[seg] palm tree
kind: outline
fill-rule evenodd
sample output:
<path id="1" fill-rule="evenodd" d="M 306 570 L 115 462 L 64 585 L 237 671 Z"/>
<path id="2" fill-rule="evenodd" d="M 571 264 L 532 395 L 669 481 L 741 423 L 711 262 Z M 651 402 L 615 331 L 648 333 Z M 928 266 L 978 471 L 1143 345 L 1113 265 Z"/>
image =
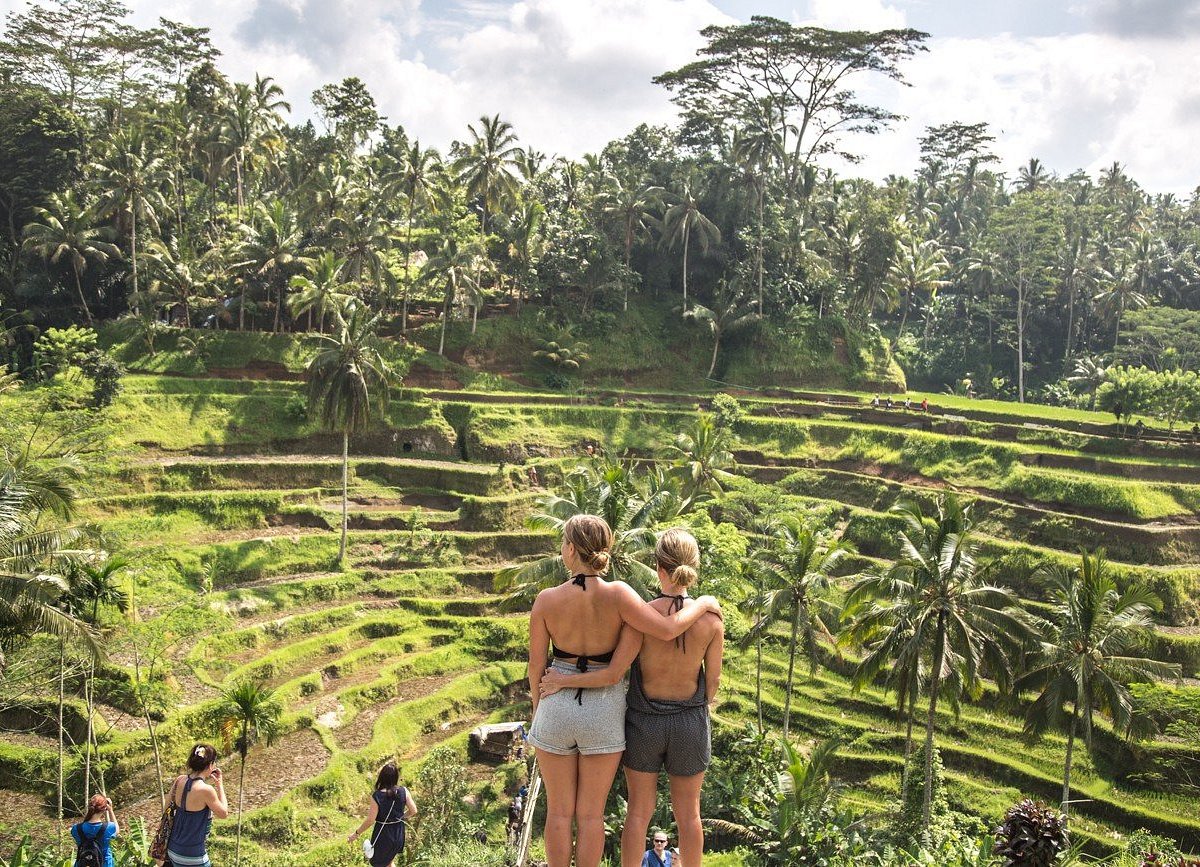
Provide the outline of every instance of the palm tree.
<path id="1" fill-rule="evenodd" d="M 661 205 L 662 187 L 646 184 L 641 178 L 627 182 L 612 176 L 609 184 L 599 194 L 598 203 L 604 215 L 619 221 L 624 252 L 624 263 L 627 271 L 631 270 L 631 258 L 633 243 L 639 238 L 648 236 L 651 217 Z M 628 283 L 626 284 L 622 311 L 628 311 Z"/>
<path id="2" fill-rule="evenodd" d="M 710 245 L 719 242 L 721 238 L 720 229 L 706 216 L 701 212 L 698 197 L 693 191 L 691 179 L 684 179 L 678 190 L 669 195 L 672 203 L 663 215 L 663 238 L 672 249 L 681 244 L 683 255 L 683 267 L 682 284 L 684 313 L 688 308 L 688 264 L 690 240 L 694 233 L 702 253 L 706 253 Z"/>
<path id="3" fill-rule="evenodd" d="M 1138 584 L 1119 591 L 1108 570 L 1103 549 L 1093 552 L 1082 551 L 1078 567 L 1068 568 L 1058 564 L 1045 564 L 1035 573 L 1047 577 L 1054 613 L 1040 623 L 1041 638 L 1030 669 L 1014 682 L 1014 693 L 1035 689 L 1039 694 L 1026 711 L 1025 732 L 1039 736 L 1051 728 L 1066 729 L 1067 737 L 1061 810 L 1069 813 L 1071 773 L 1075 735 L 1081 716 L 1086 746 L 1091 749 L 1094 713 L 1098 710 L 1108 712 L 1117 731 L 1129 728 L 1132 715 L 1132 698 L 1126 683 L 1180 678 L 1180 665 L 1126 654 L 1143 643 L 1154 627 L 1153 614 L 1161 605 L 1157 596 Z"/>
<path id="4" fill-rule="evenodd" d="M 511 238 L 508 254 L 515 267 L 516 275 L 512 282 L 516 292 L 518 313 L 521 308 L 526 283 L 533 275 L 535 266 L 545 252 L 546 242 L 542 229 L 546 208 L 538 201 L 522 201 L 517 207 L 512 215 L 510 226 Z"/>
<path id="5" fill-rule="evenodd" d="M 211 297 L 220 277 L 220 250 L 214 247 L 197 258 L 185 242 L 173 238 L 167 241 L 156 239 L 147 245 L 146 254 L 152 279 L 150 290 L 151 296 L 162 296 L 168 313 L 176 304 L 183 308 L 185 327 L 192 328 L 192 301 Z"/>
<path id="6" fill-rule="evenodd" d="M 269 746 L 279 734 L 282 709 L 272 692 L 262 682 L 242 681 L 222 690 L 222 699 L 214 713 L 215 719 L 227 745 L 235 749 L 240 756 L 239 777 L 237 839 L 234 863 L 240 865 L 240 851 L 245 775 L 248 755 L 251 745 L 261 739 Z"/>
<path id="7" fill-rule="evenodd" d="M 938 241 L 934 239 L 919 241 L 914 237 L 906 244 L 900 246 L 895 260 L 889 269 L 888 278 L 897 291 L 903 294 L 901 319 L 893 346 L 902 338 L 913 295 L 928 294 L 930 303 L 926 309 L 925 341 L 928 337 L 929 310 L 939 288 L 948 284 L 943 278 L 950 268 Z"/>
<path id="8" fill-rule="evenodd" d="M 1066 379 L 1069 384 L 1080 387 L 1089 397 L 1089 409 L 1094 409 L 1096 401 L 1096 391 L 1108 378 L 1108 368 L 1103 359 L 1095 356 L 1084 356 L 1076 360 L 1071 373 Z"/>
<path id="9" fill-rule="evenodd" d="M 99 615 L 101 606 L 111 606 L 124 613 L 128 606 L 128 596 L 117 575 L 128 566 L 127 562 L 121 557 L 109 557 L 100 563 L 76 562 L 67 574 L 67 606 L 83 621 L 89 624 L 93 630 L 99 630 Z M 85 748 L 84 802 L 91 794 L 91 767 L 92 751 L 95 744 L 94 719 L 95 704 L 94 683 L 97 659 L 93 655 L 85 682 L 84 697 L 88 715 Z M 97 764 L 103 790 L 103 769 Z"/>
<path id="10" fill-rule="evenodd" d="M 785 737 L 782 743 L 785 766 L 781 773 L 768 776 L 766 781 L 770 796 L 765 802 L 771 804 L 769 815 L 751 815 L 742 823 L 720 820 L 707 820 L 705 824 L 750 845 L 769 864 L 791 865 L 826 860 L 812 855 L 811 830 L 816 821 L 836 808 L 843 787 L 832 777 L 832 768 L 841 742 L 833 738 L 816 742 L 806 759 Z M 850 822 L 839 828 L 839 835 L 851 831 L 859 822 Z"/>
<path id="11" fill-rule="evenodd" d="M 517 184 L 516 171 L 518 167 L 521 150 L 516 144 L 517 138 L 511 125 L 496 115 L 492 117 L 482 116 L 478 130 L 474 125 L 467 126 L 473 141 L 464 148 L 453 166 L 469 199 L 479 199 L 481 207 L 481 237 L 488 234 L 490 213 L 515 191 Z"/>
<path id="12" fill-rule="evenodd" d="M 392 178 L 393 185 L 404 192 L 406 201 L 405 270 L 405 279 L 402 298 L 401 334 L 407 334 L 407 318 L 409 294 L 413 282 L 412 263 L 414 252 L 412 238 L 416 209 L 419 205 L 434 213 L 440 206 L 444 197 L 447 178 L 445 170 L 437 151 L 431 148 L 422 149 L 418 139 L 404 152 L 399 169 Z"/>
<path id="13" fill-rule="evenodd" d="M 745 328 L 762 318 L 752 305 L 744 301 L 737 278 L 726 281 L 723 291 L 719 292 L 711 308 L 694 302 L 692 308 L 684 311 L 684 318 L 706 324 L 713 336 L 713 350 L 706 378 L 711 379 L 715 370 L 719 350 L 722 338 Z"/>
<path id="14" fill-rule="evenodd" d="M 1038 158 L 1031 158 L 1026 165 L 1021 167 L 1019 171 L 1017 185 L 1018 189 L 1023 192 L 1033 192 L 1047 186 L 1052 178 L 1043 164 Z"/>
<path id="15" fill-rule="evenodd" d="M 681 482 L 680 492 L 689 504 L 695 504 L 702 498 L 720 493 L 734 476 L 729 470 L 736 462 L 732 452 L 733 434 L 728 428 L 717 425 L 716 420 L 710 413 L 700 413 L 690 430 L 679 433 L 671 447 L 673 467 Z"/>
<path id="16" fill-rule="evenodd" d="M 312 314 L 317 313 L 317 331 L 324 333 L 326 316 L 335 309 L 344 305 L 352 296 L 348 290 L 352 287 L 341 279 L 341 273 L 346 263 L 345 258 L 338 258 L 331 252 L 323 252 L 308 264 L 308 275 L 294 275 L 288 285 L 297 292 L 289 300 L 289 307 L 294 318 L 308 313 L 310 331 L 312 327 Z"/>
<path id="17" fill-rule="evenodd" d="M 347 260 L 343 272 L 346 279 L 357 283 L 365 289 L 373 289 L 375 297 L 381 299 L 380 308 L 386 315 L 395 285 L 395 278 L 390 269 L 387 252 L 392 246 L 394 232 L 391 223 L 373 207 L 363 202 L 358 202 L 329 221 L 329 230 L 333 236 L 331 245 L 335 251 Z"/>
<path id="18" fill-rule="evenodd" d="M 130 257 L 133 307 L 137 313 L 140 303 L 138 259 L 139 223 L 156 233 L 159 229 L 159 216 L 169 211 L 162 189 L 171 183 L 169 168 L 162 158 L 152 153 L 141 130 L 129 129 L 116 133 L 108 146 L 104 161 L 93 167 L 102 195 L 100 206 L 101 213 L 115 216 L 119 227 L 128 225 L 130 240 Z"/>
<path id="19" fill-rule="evenodd" d="M 580 466 L 566 476 L 562 492 L 541 497 L 536 512 L 525 522 L 533 530 L 552 530 L 559 534 L 569 518 L 578 514 L 594 514 L 603 517 L 613 531 L 614 539 L 610 554 L 610 575 L 644 593 L 656 583 L 656 573 L 646 562 L 657 540 L 651 528 L 655 523 L 677 517 L 691 507 L 679 493 L 677 481 L 660 470 L 639 474 L 630 462 L 606 459 L 591 466 Z M 554 554 L 540 559 L 499 569 L 494 580 L 495 590 L 510 593 L 505 602 L 512 604 L 528 604 L 539 591 L 561 580 L 564 569 L 560 555 Z"/>
<path id="20" fill-rule="evenodd" d="M 1032 635 L 1026 620 L 1017 607 L 1017 599 L 1011 590 L 984 583 L 979 573 L 969 508 L 962 505 L 955 495 L 948 494 L 938 498 L 935 517 L 928 520 L 917 503 L 903 499 L 890 509 L 903 523 L 900 558 L 883 575 L 860 578 L 848 594 L 845 607 L 855 615 L 857 629 L 867 634 L 889 630 L 900 630 L 889 651 L 911 666 L 913 660 L 929 658 L 927 693 L 929 700 L 925 737 L 923 824 L 929 825 L 932 789 L 932 765 L 938 698 L 945 693 L 956 706 L 963 691 L 977 691 L 985 671 L 1003 685 L 1009 675 L 1011 654 L 1018 642 Z"/>
<path id="21" fill-rule="evenodd" d="M 289 273 L 309 267 L 312 261 L 303 255 L 304 231 L 299 225 L 294 212 L 279 198 L 268 203 L 256 202 L 254 223 L 240 227 L 244 238 L 236 250 L 240 259 L 233 267 L 265 279 L 269 293 L 273 285 L 276 290 L 276 300 L 273 331 L 279 332 L 284 290 Z M 244 311 L 246 300 L 246 282 L 243 278 L 239 318 L 239 331 L 244 327 Z"/>
<path id="22" fill-rule="evenodd" d="M 757 245 L 755 266 L 757 281 L 757 314 L 763 316 L 764 274 L 765 254 L 764 215 L 765 197 L 768 178 L 775 167 L 782 164 L 786 158 L 779 134 L 766 123 L 756 123 L 737 133 L 732 145 L 732 156 L 748 175 L 755 194 L 757 217 Z"/>
<path id="23" fill-rule="evenodd" d="M 484 257 L 481 244 L 476 241 L 462 242 L 452 235 L 448 235 L 437 253 L 428 260 L 422 270 L 421 279 L 443 289 L 442 327 L 439 342 L 439 355 L 444 355 L 445 338 L 451 310 L 460 292 L 470 291 L 478 284 L 478 277 L 483 267 L 481 261 Z"/>
<path id="24" fill-rule="evenodd" d="M 373 314 L 363 305 L 352 302 L 341 309 L 334 309 L 334 336 L 321 335 L 326 347 L 312 358 L 307 367 L 309 381 L 308 400 L 310 409 L 327 429 L 341 431 L 343 438 L 342 461 L 342 513 L 339 561 L 344 564 L 348 522 L 348 446 L 350 434 L 367 428 L 374 412 L 386 413 L 391 372 L 382 354 L 377 329 L 381 314 Z"/>
<path id="25" fill-rule="evenodd" d="M 24 247 L 56 265 L 66 256 L 71 266 L 77 291 L 77 296 L 89 325 L 93 325 L 93 318 L 82 291 L 81 276 L 90 261 L 102 264 L 110 259 L 120 257 L 120 250 L 107 240 L 111 235 L 111 230 L 96 225 L 97 215 L 91 207 L 85 207 L 69 189 L 61 194 L 51 194 L 45 207 L 34 208 L 34 220 L 24 227 Z"/>
<path id="26" fill-rule="evenodd" d="M 283 91 L 271 78 L 256 75 L 254 87 L 240 82 L 235 85 L 226 102 L 219 132 L 220 138 L 228 151 L 228 161 L 233 163 L 235 172 L 237 219 L 241 223 L 245 199 L 244 193 L 245 175 L 253 170 L 261 155 L 278 147 L 280 140 L 278 130 L 281 122 L 279 111 L 290 111 L 290 104 L 283 100 Z"/>
<path id="27" fill-rule="evenodd" d="M 803 646 L 809 665 L 810 678 L 816 673 L 819 644 L 822 639 L 832 644 L 834 639 L 825 621 L 829 614 L 825 597 L 830 587 L 834 571 L 843 558 L 854 550 L 846 541 L 833 539 L 832 534 L 815 519 L 788 516 L 775 523 L 768 544 L 755 552 L 750 568 L 761 578 L 764 589 L 752 602 L 760 613 L 743 640 L 744 646 L 759 639 L 778 623 L 790 623 L 789 658 L 785 689 L 783 734 L 786 741 L 790 730 L 790 711 L 797 651 Z"/>
<path id="28" fill-rule="evenodd" d="M 1147 231 L 1140 231 L 1120 258 L 1119 270 L 1111 284 L 1096 296 L 1097 305 L 1114 317 L 1114 351 L 1118 343 L 1122 321 L 1126 311 L 1142 309 L 1150 304 L 1150 296 L 1154 282 L 1171 272 L 1167 265 L 1169 257 L 1161 241 Z"/>

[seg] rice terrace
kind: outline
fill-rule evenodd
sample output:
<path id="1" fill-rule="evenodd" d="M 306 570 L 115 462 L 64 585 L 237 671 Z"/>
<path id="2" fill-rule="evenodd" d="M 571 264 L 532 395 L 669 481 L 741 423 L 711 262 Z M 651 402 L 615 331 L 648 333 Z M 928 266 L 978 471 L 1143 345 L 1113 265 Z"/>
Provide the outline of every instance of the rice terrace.
<path id="1" fill-rule="evenodd" d="M 573 514 L 600 515 L 614 533 L 606 568 L 651 600 L 662 533 L 686 527 L 701 549 L 696 590 L 720 600 L 724 645 L 701 808 L 704 865 L 1196 865 L 1200 839 L 1200 200 L 1145 188 L 1118 162 L 1096 171 L 1008 160 L 1004 135 L 981 118 L 946 118 L 923 129 L 915 163 L 872 181 L 836 161 L 903 122 L 880 95 L 941 44 L 922 29 L 812 27 L 762 15 L 699 30 L 685 58 L 655 70 L 653 87 L 673 101 L 674 121 L 630 127 L 578 159 L 545 155 L 497 113 L 485 115 L 438 149 L 424 144 L 353 75 L 312 91 L 310 120 L 272 78 L 230 75 L 205 23 L 146 22 L 110 0 L 59 0 L 12 9 L 0 45 L 0 489 L 0 867 L 76 865 L 77 829 L 97 793 L 119 823 L 110 864 L 143 867 L 177 776 L 211 743 L 229 813 L 216 809 L 204 857 L 219 866 L 364 864 L 358 829 L 380 767 L 392 760 L 417 809 L 396 864 L 555 865 L 530 723 L 531 607 L 539 591 L 566 582 L 564 524 Z M 632 796 L 620 772 L 604 807 L 604 864 L 619 865 Z M 649 828 L 672 842 L 687 836 L 663 776 Z"/>

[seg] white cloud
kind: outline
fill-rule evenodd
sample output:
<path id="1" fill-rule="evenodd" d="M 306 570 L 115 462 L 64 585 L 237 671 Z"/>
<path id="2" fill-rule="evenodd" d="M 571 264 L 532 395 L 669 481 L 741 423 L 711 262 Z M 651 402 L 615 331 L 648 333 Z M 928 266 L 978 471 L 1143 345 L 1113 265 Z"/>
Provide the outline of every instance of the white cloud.
<path id="1" fill-rule="evenodd" d="M 808 20 L 804 22 L 831 29 L 876 30 L 902 28 L 906 26 L 906 16 L 903 10 L 881 0 L 811 0 Z"/>

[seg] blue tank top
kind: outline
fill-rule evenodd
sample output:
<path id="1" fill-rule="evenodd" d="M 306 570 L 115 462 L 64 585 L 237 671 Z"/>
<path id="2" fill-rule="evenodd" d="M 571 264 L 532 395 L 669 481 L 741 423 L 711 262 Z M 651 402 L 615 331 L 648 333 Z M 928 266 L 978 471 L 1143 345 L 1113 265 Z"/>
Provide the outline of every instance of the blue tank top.
<path id="1" fill-rule="evenodd" d="M 190 811 L 186 809 L 188 795 L 195 780 L 189 776 L 185 785 L 175 817 L 168 846 L 169 853 L 173 856 L 177 855 L 187 859 L 207 859 L 206 842 L 211 824 L 211 810 L 206 805 L 202 810 Z"/>

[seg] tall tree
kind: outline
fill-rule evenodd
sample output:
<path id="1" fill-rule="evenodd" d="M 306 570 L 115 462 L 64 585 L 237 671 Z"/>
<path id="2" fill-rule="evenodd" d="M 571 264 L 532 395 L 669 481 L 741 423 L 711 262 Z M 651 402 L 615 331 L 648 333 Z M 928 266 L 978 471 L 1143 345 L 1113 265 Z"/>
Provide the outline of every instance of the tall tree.
<path id="1" fill-rule="evenodd" d="M 1038 736 L 1052 728 L 1067 731 L 1061 810 L 1069 814 L 1071 772 L 1076 731 L 1081 721 L 1086 745 L 1091 748 L 1095 711 L 1108 712 L 1117 731 L 1129 729 L 1134 705 L 1127 683 L 1180 678 L 1181 666 L 1131 654 L 1154 628 L 1153 613 L 1161 606 L 1158 598 L 1143 586 L 1133 585 L 1120 592 L 1112 578 L 1102 549 L 1094 552 L 1082 551 L 1077 568 L 1048 563 L 1037 570 L 1047 581 L 1054 613 L 1038 623 L 1042 636 L 1029 669 L 1014 682 L 1014 693 L 1035 690 L 1039 695 L 1027 708 L 1025 731 Z"/>
<path id="2" fill-rule="evenodd" d="M 81 278 L 90 261 L 100 264 L 121 256 L 119 249 L 107 240 L 111 235 L 109 228 L 98 225 L 98 217 L 94 209 L 78 201 L 70 190 L 60 194 L 52 194 L 44 207 L 34 208 L 34 220 L 25 227 L 24 242 L 26 247 L 49 262 L 58 264 L 65 258 L 71 267 L 78 299 L 88 325 L 93 324 L 93 318 L 83 292 Z"/>
<path id="3" fill-rule="evenodd" d="M 836 539 L 814 519 L 790 516 L 778 521 L 767 544 L 754 553 L 752 568 L 765 577 L 765 588 L 752 604 L 761 614 L 746 634 L 746 643 L 757 639 L 779 622 L 790 626 L 783 726 L 783 735 L 786 742 L 790 729 L 790 713 L 796 656 L 801 647 L 808 661 L 810 677 L 816 674 L 820 641 L 824 640 L 832 644 L 834 639 L 826 623 L 831 614 L 826 596 L 831 586 L 834 571 L 842 560 L 854 550 L 849 543 Z"/>
<path id="4" fill-rule="evenodd" d="M 677 188 L 669 194 L 669 205 L 663 216 L 663 239 L 672 249 L 682 245 L 682 281 L 683 313 L 688 311 L 688 273 L 690 240 L 694 233 L 702 252 L 706 253 L 710 245 L 720 242 L 721 230 L 701 211 L 699 198 L 690 179 L 684 179 Z"/>
<path id="5" fill-rule="evenodd" d="M 930 660 L 926 690 L 928 705 L 925 736 L 923 823 L 928 828 L 931 808 L 934 739 L 938 698 L 945 693 L 955 704 L 963 692 L 976 692 L 985 673 L 1004 686 L 1009 676 L 1012 656 L 1018 643 L 1032 634 L 1011 590 L 986 584 L 979 574 L 970 511 L 952 494 L 938 498 L 936 515 L 929 520 L 916 502 L 901 500 L 890 511 L 902 520 L 900 559 L 881 575 L 865 577 L 856 582 L 846 599 L 846 608 L 857 611 L 858 629 L 865 631 L 900 629 L 903 639 L 894 650 L 898 657 Z"/>
<path id="6" fill-rule="evenodd" d="M 317 316 L 317 331 L 324 333 L 326 316 L 350 301 L 352 287 L 342 279 L 341 274 L 346 262 L 345 258 L 338 258 L 331 252 L 323 252 L 307 265 L 307 274 L 292 276 L 288 285 L 297 293 L 291 297 L 289 303 L 293 317 L 308 314 L 309 327 L 311 331 L 314 311 Z"/>
<path id="7" fill-rule="evenodd" d="M 274 331 L 279 332 L 285 289 L 291 276 L 311 265 L 311 259 L 304 255 L 304 231 L 298 223 L 294 211 L 280 198 L 267 203 L 255 203 L 254 218 L 250 224 L 241 226 L 243 238 L 237 249 L 240 260 L 233 267 L 246 273 L 256 275 L 265 281 L 269 298 L 272 288 L 275 292 Z M 243 277 L 239 317 L 239 331 L 244 327 L 244 309 L 246 302 L 246 281 Z"/>
<path id="8" fill-rule="evenodd" d="M 920 240 L 913 238 L 900 246 L 887 277 L 897 293 L 902 294 L 901 307 L 901 317 L 894 346 L 902 337 L 914 296 L 924 294 L 929 298 L 926 307 L 926 326 L 924 330 L 923 349 L 928 337 L 929 311 L 939 288 L 947 285 L 948 281 L 944 279 L 950 266 L 937 239 Z"/>
<path id="9" fill-rule="evenodd" d="M 607 184 L 600 192 L 598 200 L 602 213 L 619 223 L 624 254 L 624 263 L 626 270 L 632 272 L 632 251 L 634 242 L 638 239 L 648 236 L 651 217 L 661 203 L 662 188 L 645 182 L 641 177 L 625 180 L 612 175 Z M 626 282 L 622 310 L 628 311 L 628 284 Z"/>
<path id="10" fill-rule="evenodd" d="M 342 513 L 339 562 L 345 561 L 348 520 L 348 447 L 351 433 L 366 430 L 373 415 L 386 413 L 391 371 L 381 352 L 381 345 L 377 333 L 380 315 L 371 313 L 363 304 L 352 302 L 334 313 L 334 335 L 322 335 L 325 348 L 312 358 L 307 367 L 309 383 L 308 398 L 310 410 L 325 428 L 342 433 Z"/>
<path id="11" fill-rule="evenodd" d="M 440 249 L 427 261 L 422 270 L 421 279 L 443 290 L 442 319 L 438 355 L 444 355 L 446 333 L 452 308 L 460 293 L 471 291 L 478 282 L 478 278 L 484 267 L 482 261 L 485 257 L 479 241 L 462 241 L 449 234 L 444 240 Z"/>
<path id="12" fill-rule="evenodd" d="M 713 336 L 713 348 L 707 378 L 711 379 L 716 367 L 719 349 L 723 338 L 746 328 L 761 318 L 752 304 L 745 301 L 736 278 L 727 280 L 710 307 L 694 302 L 691 308 L 684 313 L 684 318 L 705 324 Z"/>
<path id="13" fill-rule="evenodd" d="M 516 171 L 521 150 L 517 145 L 517 138 L 511 125 L 496 115 L 481 117 L 478 128 L 474 125 L 467 126 L 473 140 L 465 146 L 455 161 L 454 167 L 469 199 L 478 199 L 481 210 L 481 236 L 486 236 L 490 229 L 489 218 L 492 212 L 515 191 L 517 184 Z"/>
<path id="14" fill-rule="evenodd" d="M 239 773 L 238 813 L 235 864 L 240 866 L 240 850 L 246 767 L 251 746 L 260 739 L 270 745 L 280 732 L 282 708 L 272 692 L 262 682 L 242 681 L 223 690 L 220 702 L 214 712 L 214 716 L 227 744 L 236 750 L 240 758 Z"/>
<path id="15" fill-rule="evenodd" d="M 400 165 L 391 180 L 396 189 L 403 192 L 406 206 L 405 217 L 405 271 L 402 301 L 401 334 L 407 334 L 408 304 L 415 271 L 414 260 L 413 234 L 417 208 L 421 207 L 436 213 L 445 196 L 448 178 L 438 152 L 431 148 L 422 148 L 418 139 L 403 153 Z"/>

